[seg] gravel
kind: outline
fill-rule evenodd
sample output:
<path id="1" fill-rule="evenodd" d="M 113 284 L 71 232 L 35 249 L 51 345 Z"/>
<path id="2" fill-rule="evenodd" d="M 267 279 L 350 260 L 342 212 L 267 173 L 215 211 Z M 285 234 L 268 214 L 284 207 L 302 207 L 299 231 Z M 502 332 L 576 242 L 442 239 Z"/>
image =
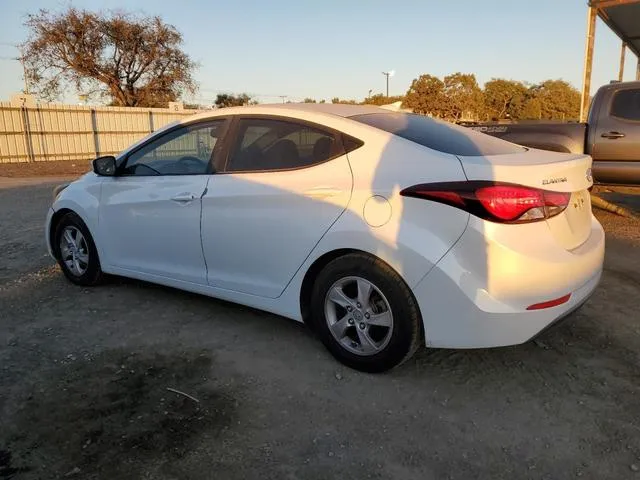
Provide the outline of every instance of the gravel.
<path id="1" fill-rule="evenodd" d="M 462 351 L 425 349 L 401 367 L 383 375 L 369 375 L 346 369 L 336 363 L 304 326 L 259 311 L 155 285 L 123 279 L 112 279 L 101 287 L 86 289 L 70 285 L 46 255 L 42 225 L 51 194 L 52 183 L 0 180 L 0 448 L 0 478 L 33 479 L 63 478 L 244 479 L 400 478 L 405 479 L 636 478 L 640 456 L 640 316 L 640 261 L 637 226 L 612 215 L 598 213 L 609 235 L 602 283 L 588 303 L 563 323 L 543 334 L 537 341 L 510 348 Z M 198 399 L 199 403 L 166 390 L 171 387 Z"/>

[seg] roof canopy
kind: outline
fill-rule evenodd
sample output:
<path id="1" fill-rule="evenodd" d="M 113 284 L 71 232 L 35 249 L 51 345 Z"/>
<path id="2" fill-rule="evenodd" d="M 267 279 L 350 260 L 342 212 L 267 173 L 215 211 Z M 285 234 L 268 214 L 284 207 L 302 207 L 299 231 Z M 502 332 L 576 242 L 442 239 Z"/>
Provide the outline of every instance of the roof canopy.
<path id="1" fill-rule="evenodd" d="M 636 56 L 640 58 L 640 0 L 589 0 L 589 6 L 595 8 L 598 15 L 608 26 L 627 46 Z"/>

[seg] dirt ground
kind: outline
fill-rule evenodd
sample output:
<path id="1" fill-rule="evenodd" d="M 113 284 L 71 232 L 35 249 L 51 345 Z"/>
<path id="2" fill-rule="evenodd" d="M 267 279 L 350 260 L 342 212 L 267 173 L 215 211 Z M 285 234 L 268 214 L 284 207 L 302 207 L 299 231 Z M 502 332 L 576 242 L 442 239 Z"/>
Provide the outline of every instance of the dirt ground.
<path id="1" fill-rule="evenodd" d="M 42 227 L 53 184 L 47 180 L 0 180 L 0 479 L 80 478 L 85 479 L 387 479 L 640 479 L 640 223 L 598 212 L 608 234 L 603 281 L 589 302 L 570 318 L 535 341 L 516 347 L 474 351 L 424 350 L 404 366 L 383 375 L 369 375 L 349 370 L 336 363 L 303 325 L 247 308 L 145 283 L 115 278 L 99 288 L 85 289 L 69 284 L 46 254 Z M 640 190 L 623 193 L 626 203 L 640 213 Z M 167 389 L 176 389 L 194 397 L 197 401 Z"/>
<path id="2" fill-rule="evenodd" d="M 4 177 L 13 178 L 52 177 L 67 176 L 77 176 L 91 170 L 91 164 L 89 159 L 80 161 L 47 161 L 28 163 L 0 163 L 0 178 Z"/>

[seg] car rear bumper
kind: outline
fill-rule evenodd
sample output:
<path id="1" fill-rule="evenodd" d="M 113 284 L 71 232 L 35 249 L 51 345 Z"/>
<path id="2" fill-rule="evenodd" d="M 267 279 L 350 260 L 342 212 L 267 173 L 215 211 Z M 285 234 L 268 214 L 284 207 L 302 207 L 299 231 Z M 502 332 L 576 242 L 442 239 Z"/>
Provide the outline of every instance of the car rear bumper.
<path id="1" fill-rule="evenodd" d="M 589 238 L 575 250 L 565 250 L 554 242 L 552 237 L 538 222 L 537 227 L 517 226 L 518 234 L 511 237 L 511 232 L 503 236 L 503 227 L 486 227 L 483 232 L 478 221 L 465 231 L 460 240 L 413 290 L 420 307 L 424 323 L 427 346 L 450 348 L 482 348 L 519 344 L 527 341 L 556 321 L 568 315 L 586 301 L 599 283 L 604 255 L 604 233 L 599 223 L 593 218 Z M 538 310 L 527 310 L 528 306 L 560 298 L 571 293 L 568 301 L 559 305 Z"/>

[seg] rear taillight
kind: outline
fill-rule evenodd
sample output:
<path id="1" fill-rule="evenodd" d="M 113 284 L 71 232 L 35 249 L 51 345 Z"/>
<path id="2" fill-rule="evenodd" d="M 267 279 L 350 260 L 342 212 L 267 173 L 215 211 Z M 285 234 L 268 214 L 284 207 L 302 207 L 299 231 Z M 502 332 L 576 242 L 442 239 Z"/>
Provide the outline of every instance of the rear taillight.
<path id="1" fill-rule="evenodd" d="M 543 220 L 554 216 L 562 212 L 568 205 L 570 193 L 548 191 L 519 185 L 493 182 L 471 181 L 473 182 L 451 182 L 416 185 L 403 190 L 400 195 L 435 201 L 463 209 L 483 219 L 505 223 L 519 223 Z"/>

